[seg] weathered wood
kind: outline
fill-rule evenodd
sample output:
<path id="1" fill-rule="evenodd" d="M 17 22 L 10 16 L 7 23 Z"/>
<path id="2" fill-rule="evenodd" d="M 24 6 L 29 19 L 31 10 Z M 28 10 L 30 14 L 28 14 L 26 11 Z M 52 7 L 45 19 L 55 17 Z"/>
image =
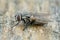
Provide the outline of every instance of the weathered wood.
<path id="1" fill-rule="evenodd" d="M 0 24 L 0 40 L 60 40 L 60 23 L 59 22 L 51 22 L 51 23 L 48 23 L 49 22 L 49 20 L 52 21 L 48 18 L 49 17 L 49 15 L 52 16 L 52 19 L 54 19 L 53 21 L 55 20 L 55 18 L 57 18 L 59 16 L 59 18 L 58 19 L 60 19 L 59 13 L 60 14 L 59 10 L 60 10 L 59 5 L 60 5 L 60 0 L 59 1 L 57 0 L 56 1 L 58 1 L 59 2 L 59 4 L 57 3 L 58 5 L 55 4 L 55 0 L 9 0 L 7 1 L 7 0 L 0 0 L 0 11 L 2 10 L 2 12 L 0 12 L 0 18 L 1 16 L 4 15 L 4 18 L 2 20 L 4 19 L 4 21 L 1 21 L 1 18 L 0 21 L 1 21 L 1 23 L 4 23 L 4 24 Z M 36 16 L 35 16 L 38 20 L 36 20 L 36 23 L 38 22 L 38 23 L 41 23 L 42 24 L 42 23 L 48 23 L 48 26 L 47 27 L 43 27 L 43 26 L 36 26 L 35 24 L 34 26 L 31 26 L 26 29 L 25 31 L 22 31 L 24 26 L 23 25 L 18 25 L 17 26 L 13 28 L 13 30 L 11 31 L 11 27 L 12 27 L 12 25 L 15 23 L 12 23 L 12 25 L 10 25 L 11 23 L 10 23 L 12 19 L 15 19 L 10 16 L 13 16 L 15 13 L 19 12 L 20 13 L 20 12 L 24 14 L 25 12 L 29 12 L 28 15 L 34 13 Z M 6 4 L 6 2 L 8 2 L 8 6 L 4 4 Z M 7 8 L 5 6 L 7 6 L 8 7 L 8 10 L 6 10 Z M 39 15 L 40 12 L 43 12 Z M 47 15 L 44 14 L 48 13 Z M 52 15 L 49 14 L 51 13 Z M 47 10 L 46 12 L 45 10 Z M 48 13 L 48 11 L 50 12 Z M 6 15 L 4 15 L 6 13 Z M 5 16 L 7 16 L 6 18 Z M 32 12 L 32 13 L 29 13 Z M 57 13 L 55 14 L 55 13 Z M 5 20 L 5 19 L 7 19 Z M 5 21 L 7 21 L 5 22 Z M 44 21 L 46 21 L 44 22 Z M 43 22 L 41 23 L 41 22 Z M 6 9 L 5 8 L 6 8 Z M 55 11 L 54 10 L 55 10 Z M 36 12 L 37 12 L 37 13 Z M 39 13 L 38 13 L 39 12 Z M 38 15 L 39 15 L 39 16 Z M 56 16 L 55 16 L 56 15 Z M 31 16 L 30 16 L 31 17 Z M 47 20 L 48 20 L 48 21 Z M 54 31 L 54 32 L 53 32 Z"/>

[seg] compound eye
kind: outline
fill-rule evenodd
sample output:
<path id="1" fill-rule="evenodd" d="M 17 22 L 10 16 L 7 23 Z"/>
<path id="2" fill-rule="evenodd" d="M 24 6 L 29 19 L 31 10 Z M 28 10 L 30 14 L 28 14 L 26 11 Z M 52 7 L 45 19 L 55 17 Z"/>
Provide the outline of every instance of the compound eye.
<path id="1" fill-rule="evenodd" d="M 17 20 L 20 21 L 22 20 L 22 14 L 21 14 L 17 16 Z"/>
<path id="2" fill-rule="evenodd" d="M 20 21 L 21 20 L 19 15 L 15 15 L 15 19 L 16 21 Z"/>

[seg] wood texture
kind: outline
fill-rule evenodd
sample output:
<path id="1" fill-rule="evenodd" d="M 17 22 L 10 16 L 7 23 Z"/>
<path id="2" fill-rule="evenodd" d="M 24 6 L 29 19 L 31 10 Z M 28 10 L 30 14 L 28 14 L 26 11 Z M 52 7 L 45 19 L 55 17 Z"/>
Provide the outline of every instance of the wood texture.
<path id="1" fill-rule="evenodd" d="M 60 22 L 57 21 L 60 21 L 60 0 L 0 0 L 0 40 L 60 40 Z M 37 15 L 36 17 L 39 19 L 39 21 L 37 20 L 39 22 L 40 21 L 40 18 L 42 22 L 44 23 L 43 21 L 45 20 L 46 22 L 47 20 L 52 20 L 51 22 L 50 21 L 47 22 L 47 24 L 43 26 L 39 26 L 39 25 L 33 25 L 28 27 L 25 31 L 23 31 L 24 26 L 23 26 L 23 23 L 21 23 L 13 28 L 12 30 L 11 29 L 13 27 L 13 25 L 15 25 L 17 22 L 14 22 L 15 21 L 14 15 L 20 13 L 24 14 L 24 13 L 29 13 L 30 14 L 30 13 L 35 13 L 35 15 Z M 38 14 L 40 14 L 40 16 L 38 16 Z M 43 19 L 42 19 L 43 16 Z M 40 16 L 42 16 L 40 17 Z M 38 17 L 37 17 L 38 16 Z M 39 18 L 38 18 L 39 17 Z"/>

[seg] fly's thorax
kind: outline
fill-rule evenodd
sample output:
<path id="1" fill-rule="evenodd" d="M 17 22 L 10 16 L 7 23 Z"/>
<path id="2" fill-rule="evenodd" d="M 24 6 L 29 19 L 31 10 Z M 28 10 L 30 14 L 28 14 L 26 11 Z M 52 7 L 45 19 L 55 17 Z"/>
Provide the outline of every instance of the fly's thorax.
<path id="1" fill-rule="evenodd" d="M 30 21 L 36 20 L 37 19 L 33 16 L 31 16 L 30 19 Z"/>

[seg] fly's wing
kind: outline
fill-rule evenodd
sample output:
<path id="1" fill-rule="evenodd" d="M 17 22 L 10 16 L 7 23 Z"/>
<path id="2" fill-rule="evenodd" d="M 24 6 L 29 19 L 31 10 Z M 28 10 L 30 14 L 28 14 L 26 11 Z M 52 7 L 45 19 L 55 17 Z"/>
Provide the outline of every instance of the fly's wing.
<path id="1" fill-rule="evenodd" d="M 42 16 L 38 17 L 35 17 L 36 24 L 37 22 L 40 23 L 47 23 L 51 21 L 51 20 L 48 19 Z"/>
<path id="2" fill-rule="evenodd" d="M 45 23 L 43 24 L 53 21 L 51 20 L 50 20 L 49 16 L 50 18 L 50 13 L 49 15 L 47 14 L 37 14 L 39 13 L 33 14 L 34 13 L 30 14 L 31 17 L 32 15 L 34 19 L 35 17 L 35 21 L 36 25 L 38 23 Z"/>

